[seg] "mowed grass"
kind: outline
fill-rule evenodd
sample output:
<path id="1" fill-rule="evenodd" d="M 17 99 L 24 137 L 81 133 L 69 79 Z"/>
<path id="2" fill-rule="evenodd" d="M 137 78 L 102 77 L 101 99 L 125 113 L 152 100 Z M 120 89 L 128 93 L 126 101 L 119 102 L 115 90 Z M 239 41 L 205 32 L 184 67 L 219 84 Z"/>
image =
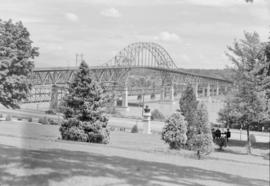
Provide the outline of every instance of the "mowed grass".
<path id="1" fill-rule="evenodd" d="M 201 160 L 197 160 L 194 152 L 184 150 L 178 151 L 169 149 L 167 144 L 162 141 L 160 135 L 153 135 L 137 134 L 115 131 L 111 133 L 111 140 L 109 144 L 105 145 L 65 141 L 58 139 L 59 135 L 58 126 L 43 125 L 24 122 L 0 122 L 0 185 L 113 185 L 223 185 L 253 185 L 257 186 L 268 185 L 269 175 L 269 161 L 264 159 L 262 154 L 269 152 L 269 147 L 267 150 L 267 143 L 255 148 L 256 155 L 245 155 L 245 147 L 232 141 L 231 145 L 221 152 L 216 151 Z"/>

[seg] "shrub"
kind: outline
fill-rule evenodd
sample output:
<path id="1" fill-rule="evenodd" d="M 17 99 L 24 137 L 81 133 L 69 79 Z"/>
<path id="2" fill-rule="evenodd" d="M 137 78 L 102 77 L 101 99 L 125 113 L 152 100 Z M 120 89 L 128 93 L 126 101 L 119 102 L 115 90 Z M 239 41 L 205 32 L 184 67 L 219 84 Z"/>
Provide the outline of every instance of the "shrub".
<path id="1" fill-rule="evenodd" d="M 154 109 L 151 113 L 151 120 L 164 120 L 165 118 L 165 117 L 158 109 Z"/>
<path id="2" fill-rule="evenodd" d="M 3 114 L 1 112 L 0 114 L 0 118 L 3 118 Z"/>
<path id="3" fill-rule="evenodd" d="M 256 138 L 254 134 L 250 134 L 250 141 L 252 145 L 256 143 Z"/>
<path id="4" fill-rule="evenodd" d="M 165 125 L 163 129 L 162 130 L 162 140 L 163 140 L 167 143 L 168 143 L 171 149 L 179 149 L 186 143 L 187 137 L 186 135 L 187 129 L 186 127 L 187 123 L 184 118 L 184 116 L 179 112 L 177 112 L 173 114 L 165 121 Z"/>
<path id="5" fill-rule="evenodd" d="M 137 100 L 142 100 L 142 95 L 138 95 L 137 98 Z"/>
<path id="6" fill-rule="evenodd" d="M 56 115 L 56 112 L 52 110 L 48 110 L 44 112 L 47 114 L 52 115 Z"/>
<path id="7" fill-rule="evenodd" d="M 138 127 L 137 125 L 134 125 L 131 130 L 131 133 L 138 133 L 139 132 Z"/>
<path id="8" fill-rule="evenodd" d="M 156 95 L 154 93 L 150 95 L 150 99 L 155 99 Z"/>
<path id="9" fill-rule="evenodd" d="M 59 123 L 58 119 L 56 119 L 48 118 L 48 123 L 51 125 L 58 125 Z"/>
<path id="10" fill-rule="evenodd" d="M 223 150 L 223 147 L 227 147 L 227 139 L 224 137 L 220 137 L 222 138 L 216 138 L 214 139 L 214 143 L 219 146 L 219 150 Z"/>
<path id="11" fill-rule="evenodd" d="M 33 121 L 32 117 L 29 117 L 28 120 L 28 122 L 32 122 Z"/>
<path id="12" fill-rule="evenodd" d="M 8 114 L 6 117 L 6 121 L 11 121 L 12 118 L 11 115 Z"/>
<path id="13" fill-rule="evenodd" d="M 49 122 L 47 117 L 41 117 L 40 119 L 39 117 L 38 123 L 44 124 L 48 124 Z"/>
<path id="14" fill-rule="evenodd" d="M 23 118 L 19 117 L 17 119 L 18 121 L 22 121 Z"/>

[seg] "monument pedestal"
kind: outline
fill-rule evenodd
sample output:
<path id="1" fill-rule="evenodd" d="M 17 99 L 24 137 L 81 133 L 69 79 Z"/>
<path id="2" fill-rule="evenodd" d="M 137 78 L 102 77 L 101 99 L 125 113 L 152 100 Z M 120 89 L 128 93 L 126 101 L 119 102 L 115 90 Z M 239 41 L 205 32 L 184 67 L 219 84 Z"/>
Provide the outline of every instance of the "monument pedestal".
<path id="1" fill-rule="evenodd" d="M 148 113 L 144 113 L 143 116 L 143 133 L 146 134 L 151 134 L 151 113 L 150 112 Z"/>

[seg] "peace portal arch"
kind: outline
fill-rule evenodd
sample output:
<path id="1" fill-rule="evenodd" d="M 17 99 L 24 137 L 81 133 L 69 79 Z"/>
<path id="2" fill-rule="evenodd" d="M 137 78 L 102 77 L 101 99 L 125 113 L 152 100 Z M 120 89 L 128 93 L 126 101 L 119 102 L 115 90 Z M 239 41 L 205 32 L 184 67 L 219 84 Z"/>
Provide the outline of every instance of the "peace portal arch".
<path id="1" fill-rule="evenodd" d="M 169 54 L 163 47 L 158 44 L 150 42 L 137 42 L 129 45 L 123 49 L 115 56 L 106 63 L 99 66 L 90 66 L 90 69 L 94 78 L 98 81 L 107 89 L 111 91 L 114 91 L 117 96 L 122 98 L 122 107 L 128 107 L 128 96 L 133 95 L 147 95 L 160 94 L 160 100 L 163 101 L 167 99 L 174 100 L 174 97 L 182 91 L 184 86 L 189 83 L 193 85 L 195 90 L 196 96 L 209 96 L 223 94 L 227 92 L 229 87 L 232 85 L 232 82 L 222 79 L 185 72 L 178 69 L 178 68 Z M 35 68 L 31 76 L 31 80 L 33 87 L 31 94 L 25 102 L 51 102 L 51 108 L 54 108 L 57 104 L 57 100 L 61 99 L 65 92 L 67 83 L 72 80 L 77 69 L 77 67 L 53 67 L 49 68 Z M 136 76 L 139 76 L 149 80 L 147 81 L 151 82 L 145 85 L 143 83 L 135 85 L 131 83 L 130 79 Z"/>

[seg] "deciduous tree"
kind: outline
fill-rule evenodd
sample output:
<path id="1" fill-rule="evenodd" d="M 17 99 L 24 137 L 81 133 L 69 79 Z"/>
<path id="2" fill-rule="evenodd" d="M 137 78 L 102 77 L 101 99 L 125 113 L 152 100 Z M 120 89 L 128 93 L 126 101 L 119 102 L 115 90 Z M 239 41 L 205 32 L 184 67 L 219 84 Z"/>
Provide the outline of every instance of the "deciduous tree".
<path id="1" fill-rule="evenodd" d="M 30 39 L 30 34 L 27 29 L 21 22 L 14 23 L 10 20 L 8 21 L 4 21 L 0 20 L 0 104 L 1 104 L 8 108 L 19 108 L 19 102 L 26 98 L 31 88 L 31 84 L 28 80 L 34 66 L 33 59 L 39 55 L 37 47 L 33 47 L 32 44 L 33 43 Z"/>

